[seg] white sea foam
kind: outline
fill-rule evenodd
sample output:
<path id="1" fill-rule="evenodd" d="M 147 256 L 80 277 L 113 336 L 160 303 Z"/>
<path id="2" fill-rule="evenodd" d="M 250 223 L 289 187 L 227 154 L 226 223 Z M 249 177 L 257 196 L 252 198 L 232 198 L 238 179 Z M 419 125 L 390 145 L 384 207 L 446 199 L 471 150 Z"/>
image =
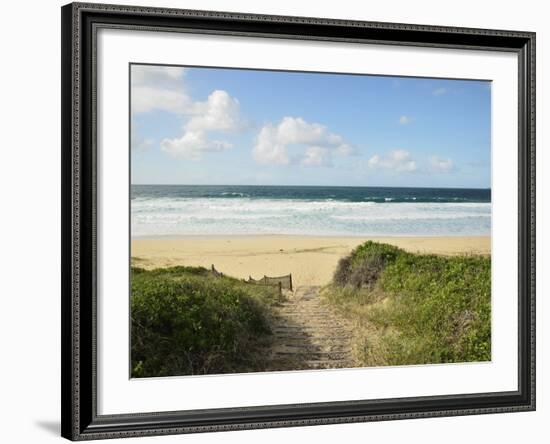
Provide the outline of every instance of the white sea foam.
<path id="1" fill-rule="evenodd" d="M 333 200 L 255 199 L 237 197 L 233 198 L 139 198 L 131 200 L 132 218 L 132 236 L 215 234 L 299 234 L 334 235 L 485 235 L 490 233 L 491 217 L 491 203 L 427 203 L 413 202 L 399 203 L 349 202 Z"/>

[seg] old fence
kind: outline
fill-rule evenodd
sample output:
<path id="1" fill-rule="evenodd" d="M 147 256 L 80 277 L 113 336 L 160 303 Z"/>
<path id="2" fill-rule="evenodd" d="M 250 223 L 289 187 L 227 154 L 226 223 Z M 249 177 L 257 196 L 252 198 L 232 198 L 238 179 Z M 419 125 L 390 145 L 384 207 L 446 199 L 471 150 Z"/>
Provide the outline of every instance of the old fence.
<path id="1" fill-rule="evenodd" d="M 214 265 L 212 263 L 211 269 L 211 273 L 216 277 L 222 277 L 224 276 L 223 273 L 220 272 L 216 270 Z"/>
<path id="2" fill-rule="evenodd" d="M 264 275 L 263 278 L 257 279 L 253 279 L 250 275 L 248 280 L 243 280 L 243 282 L 250 284 L 267 286 L 278 287 L 280 294 L 283 289 L 293 291 L 292 274 L 288 274 L 288 275 L 276 277 L 269 277 Z M 214 276 L 219 277 L 223 277 L 224 275 L 216 269 L 213 264 L 211 267 L 211 272 Z"/>
<path id="3" fill-rule="evenodd" d="M 278 277 L 269 277 L 264 275 L 264 277 L 258 280 L 254 279 L 250 276 L 246 282 L 259 285 L 265 285 L 280 286 L 282 290 L 283 288 L 291 291 L 293 290 L 292 279 L 292 274 Z"/>

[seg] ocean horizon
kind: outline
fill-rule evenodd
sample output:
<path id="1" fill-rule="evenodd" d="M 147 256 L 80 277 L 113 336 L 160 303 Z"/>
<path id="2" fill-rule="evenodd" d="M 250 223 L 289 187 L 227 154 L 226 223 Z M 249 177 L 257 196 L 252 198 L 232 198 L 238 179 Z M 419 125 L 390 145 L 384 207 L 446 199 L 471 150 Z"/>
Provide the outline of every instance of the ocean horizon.
<path id="1" fill-rule="evenodd" d="M 367 187 L 347 186 L 287 186 L 265 185 L 131 185 L 131 234 L 133 238 L 163 236 L 222 235 L 307 235 L 330 236 L 476 236 L 491 235 L 491 190 L 474 188 Z"/>

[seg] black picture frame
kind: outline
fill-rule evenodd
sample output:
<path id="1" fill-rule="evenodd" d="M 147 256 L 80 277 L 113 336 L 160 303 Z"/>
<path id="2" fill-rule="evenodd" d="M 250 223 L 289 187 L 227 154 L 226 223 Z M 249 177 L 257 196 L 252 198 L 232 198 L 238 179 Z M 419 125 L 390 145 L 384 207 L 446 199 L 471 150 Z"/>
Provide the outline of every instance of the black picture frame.
<path id="1" fill-rule="evenodd" d="M 62 6 L 62 66 L 62 128 L 62 431 L 62 437 L 78 440 L 324 424 L 525 411 L 535 410 L 535 33 L 526 32 L 461 28 L 299 17 L 276 16 L 79 3 Z M 518 148 L 519 170 L 518 197 L 519 201 L 518 338 L 518 391 L 457 395 L 249 407 L 102 416 L 97 414 L 96 359 L 96 174 L 96 134 L 95 47 L 96 32 L 100 27 L 222 34 L 362 43 L 368 43 L 511 52 L 517 54 L 519 70 L 519 131 Z"/>

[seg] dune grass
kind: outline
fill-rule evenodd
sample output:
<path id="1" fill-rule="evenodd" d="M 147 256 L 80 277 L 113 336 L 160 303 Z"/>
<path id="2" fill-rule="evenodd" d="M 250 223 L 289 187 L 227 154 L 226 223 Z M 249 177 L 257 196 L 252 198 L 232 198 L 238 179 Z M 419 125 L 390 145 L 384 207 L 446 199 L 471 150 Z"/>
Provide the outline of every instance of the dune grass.
<path id="1" fill-rule="evenodd" d="M 486 361 L 491 360 L 491 259 L 485 256 L 446 256 L 411 254 L 392 246 L 369 241 L 356 248 L 351 254 L 340 261 L 334 276 L 333 282 L 323 293 L 329 303 L 333 304 L 343 314 L 354 321 L 356 326 L 356 337 L 354 347 L 356 357 L 361 364 L 367 366 Z"/>
<path id="2" fill-rule="evenodd" d="M 269 336 L 268 318 L 271 306 L 279 300 L 278 292 L 269 287 L 251 285 L 230 277 L 216 277 L 203 267 L 178 267 L 149 270 L 132 267 L 131 286 L 131 377 L 150 377 L 255 371 L 261 370 L 261 345 Z"/>

